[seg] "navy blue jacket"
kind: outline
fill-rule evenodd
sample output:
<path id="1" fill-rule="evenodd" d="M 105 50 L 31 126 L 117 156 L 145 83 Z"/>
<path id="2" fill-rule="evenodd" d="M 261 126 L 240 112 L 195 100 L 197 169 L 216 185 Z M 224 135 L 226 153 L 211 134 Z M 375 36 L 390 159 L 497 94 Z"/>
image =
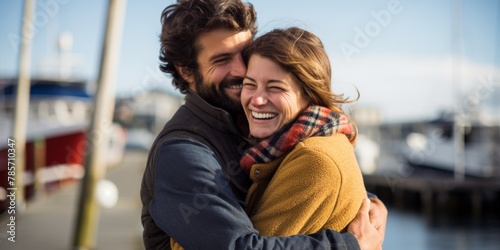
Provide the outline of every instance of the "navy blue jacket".
<path id="1" fill-rule="evenodd" d="M 324 230 L 313 235 L 300 235 L 288 237 L 263 237 L 258 234 L 244 210 L 244 196 L 249 185 L 248 178 L 238 167 L 239 159 L 246 146 L 245 141 L 228 113 L 207 103 L 196 94 L 189 92 L 186 96 L 186 102 L 166 125 L 151 149 L 143 179 L 141 190 L 141 199 L 143 203 L 142 220 L 144 231 L 143 238 L 146 249 L 169 249 L 169 238 L 172 237 L 186 249 L 360 249 L 357 241 L 351 233 L 340 233 L 330 230 Z"/>

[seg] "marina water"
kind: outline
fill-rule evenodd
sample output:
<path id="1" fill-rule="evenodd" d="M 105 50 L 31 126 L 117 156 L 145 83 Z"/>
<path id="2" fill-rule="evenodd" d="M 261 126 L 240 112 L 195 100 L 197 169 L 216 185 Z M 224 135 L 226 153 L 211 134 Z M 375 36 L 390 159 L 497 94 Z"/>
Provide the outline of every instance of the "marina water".
<path id="1" fill-rule="evenodd" d="M 389 213 L 387 226 L 383 248 L 385 250 L 500 250 L 500 215 L 496 218 L 478 219 L 471 219 L 470 217 L 452 218 L 445 216 L 439 217 L 432 220 L 425 217 L 422 213 L 408 211 L 388 206 Z"/>

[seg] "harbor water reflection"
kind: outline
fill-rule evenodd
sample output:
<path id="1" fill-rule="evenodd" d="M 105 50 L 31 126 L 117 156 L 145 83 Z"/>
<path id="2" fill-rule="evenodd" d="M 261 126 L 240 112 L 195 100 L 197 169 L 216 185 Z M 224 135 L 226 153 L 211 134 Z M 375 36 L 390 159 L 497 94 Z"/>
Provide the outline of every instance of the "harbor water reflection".
<path id="1" fill-rule="evenodd" d="M 500 218 L 491 218 L 478 220 L 465 217 L 452 218 L 445 216 L 431 221 L 422 214 L 418 212 L 407 211 L 392 207 L 388 207 L 389 214 L 384 244 L 383 245 L 383 250 L 489 250 L 496 250 L 500 249 Z"/>

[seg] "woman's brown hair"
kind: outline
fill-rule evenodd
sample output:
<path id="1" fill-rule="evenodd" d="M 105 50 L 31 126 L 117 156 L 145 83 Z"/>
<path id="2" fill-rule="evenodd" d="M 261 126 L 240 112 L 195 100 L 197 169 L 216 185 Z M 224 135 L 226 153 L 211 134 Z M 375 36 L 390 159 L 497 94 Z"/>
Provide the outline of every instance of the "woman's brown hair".
<path id="1" fill-rule="evenodd" d="M 311 105 L 317 105 L 325 107 L 342 114 L 347 115 L 342 109 L 340 105 L 351 103 L 357 101 L 360 93 L 353 101 L 346 98 L 341 94 L 334 93 L 331 89 L 331 65 L 325 49 L 320 39 L 312 33 L 297 27 L 291 27 L 286 29 L 275 29 L 259 37 L 246 48 L 243 55 L 247 63 L 250 58 L 250 56 L 256 54 L 274 61 L 280 65 L 286 71 L 292 73 L 298 81 L 307 99 Z"/>

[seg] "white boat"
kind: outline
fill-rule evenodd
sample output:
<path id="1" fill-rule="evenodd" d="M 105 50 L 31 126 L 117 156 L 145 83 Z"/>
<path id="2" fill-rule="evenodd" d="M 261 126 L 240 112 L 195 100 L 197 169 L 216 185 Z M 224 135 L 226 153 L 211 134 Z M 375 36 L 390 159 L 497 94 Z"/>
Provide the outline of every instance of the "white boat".
<path id="1" fill-rule="evenodd" d="M 445 113 L 437 119 L 418 123 L 405 124 L 402 144 L 398 151 L 408 163 L 417 166 L 422 166 L 449 171 L 461 171 L 466 175 L 486 178 L 491 177 L 500 177 L 500 86 L 491 86 L 489 94 L 486 98 L 474 102 L 464 98 L 464 104 L 458 113 Z M 463 141 L 457 144 L 454 134 L 458 131 L 464 136 L 457 136 Z M 461 120 L 458 129 L 454 128 L 457 118 Z M 457 170 L 457 164 L 464 167 Z M 461 155 L 456 152 L 463 152 Z"/>

